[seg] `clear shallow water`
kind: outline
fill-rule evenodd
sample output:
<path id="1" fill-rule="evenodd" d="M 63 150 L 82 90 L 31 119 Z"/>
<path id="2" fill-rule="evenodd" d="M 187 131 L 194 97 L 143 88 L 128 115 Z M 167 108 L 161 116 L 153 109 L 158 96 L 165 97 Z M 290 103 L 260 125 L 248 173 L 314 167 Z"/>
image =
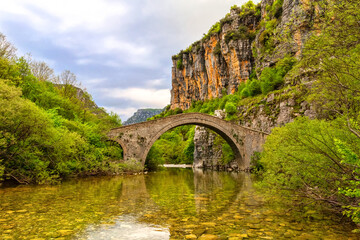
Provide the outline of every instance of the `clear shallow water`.
<path id="1" fill-rule="evenodd" d="M 249 175 L 244 173 L 205 172 L 188 169 L 168 169 L 168 170 L 147 175 L 90 178 L 70 181 L 57 186 L 21 186 L 14 188 L 0 188 L 0 239 L 76 239 L 80 240 L 87 239 L 191 239 L 198 237 L 203 237 L 234 240 L 243 238 L 254 239 L 360 239 L 357 235 L 349 233 L 353 227 L 333 217 L 315 214 L 308 212 L 302 213 L 264 203 L 261 193 L 256 192 L 252 186 L 252 182 Z"/>

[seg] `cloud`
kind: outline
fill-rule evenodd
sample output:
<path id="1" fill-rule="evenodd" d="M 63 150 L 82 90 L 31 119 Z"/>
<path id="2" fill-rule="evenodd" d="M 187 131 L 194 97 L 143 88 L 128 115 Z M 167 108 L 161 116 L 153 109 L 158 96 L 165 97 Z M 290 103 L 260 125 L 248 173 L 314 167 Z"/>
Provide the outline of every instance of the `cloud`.
<path id="1" fill-rule="evenodd" d="M 146 86 L 150 88 L 155 88 L 161 86 L 163 86 L 167 80 L 166 78 L 161 78 L 157 79 L 153 79 L 146 81 Z"/>
<path id="2" fill-rule="evenodd" d="M 88 65 L 95 62 L 94 61 L 94 60 L 90 58 L 81 58 L 76 60 L 76 64 L 81 65 Z"/>
<path id="3" fill-rule="evenodd" d="M 113 107 L 103 107 L 109 112 L 113 112 L 119 115 L 123 123 L 125 121 L 134 114 L 137 110 L 137 108 L 131 107 L 127 108 Z"/>
<path id="4" fill-rule="evenodd" d="M 156 89 L 134 88 L 121 89 L 117 88 L 111 89 L 105 88 L 107 89 L 101 89 L 100 91 L 109 98 L 128 100 L 144 107 L 153 107 L 162 108 L 169 104 L 170 100 L 170 89 Z"/>
<path id="5" fill-rule="evenodd" d="M 106 27 L 113 16 L 120 16 L 126 14 L 128 7 L 124 2 L 115 1 L 93 0 L 63 0 L 59 1 L 39 0 L 34 0 L 30 1 L 24 0 L 12 0 L 10 1 L 1 1 L 0 6 L 1 12 L 21 17 L 21 19 L 26 19 L 31 26 L 39 31 L 44 33 L 53 32 L 58 32 L 63 33 L 68 32 L 80 27 L 80 28 L 90 30 L 99 30 L 106 29 Z"/>

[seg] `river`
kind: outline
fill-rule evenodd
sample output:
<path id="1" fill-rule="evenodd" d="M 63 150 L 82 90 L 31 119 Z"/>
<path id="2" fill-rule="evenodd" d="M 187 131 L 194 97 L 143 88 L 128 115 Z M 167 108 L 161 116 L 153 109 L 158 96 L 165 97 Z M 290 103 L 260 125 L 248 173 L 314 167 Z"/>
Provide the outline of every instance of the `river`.
<path id="1" fill-rule="evenodd" d="M 304 212 L 294 209 L 283 208 L 278 204 L 274 205 L 264 201 L 262 194 L 254 189 L 252 177 L 245 173 L 233 173 L 206 171 L 187 169 L 167 169 L 167 170 L 145 175 L 104 177 L 95 177 L 71 180 L 55 186 L 21 186 L 0 188 L 0 239 L 29 239 L 33 240 L 50 239 L 73 239 L 77 240 L 94 239 L 197 239 L 284 239 L 359 239 L 351 231 L 354 227 L 335 216 L 315 213 L 311 210 Z"/>

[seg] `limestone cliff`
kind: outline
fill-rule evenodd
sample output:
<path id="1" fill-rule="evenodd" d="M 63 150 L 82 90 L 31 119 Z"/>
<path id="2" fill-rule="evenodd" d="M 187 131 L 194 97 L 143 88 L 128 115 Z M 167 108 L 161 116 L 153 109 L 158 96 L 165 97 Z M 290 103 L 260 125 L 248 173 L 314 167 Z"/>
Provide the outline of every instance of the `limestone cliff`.
<path id="1" fill-rule="evenodd" d="M 171 109 L 180 108 L 184 110 L 190 107 L 193 101 L 204 100 L 220 97 L 225 93 L 230 94 L 235 92 L 240 83 L 246 81 L 252 73 L 259 75 L 264 67 L 272 66 L 280 59 L 287 55 L 300 57 L 302 48 L 306 40 L 312 32 L 316 30 L 318 16 L 320 11 L 315 4 L 316 0 L 263 0 L 259 5 L 253 6 L 247 4 L 241 7 L 233 7 L 228 15 L 213 26 L 202 40 L 196 42 L 184 51 L 173 57 L 171 101 Z"/>
<path id="2" fill-rule="evenodd" d="M 316 5 L 317 0 L 263 0 L 256 6 L 246 5 L 242 7 L 233 7 L 228 15 L 212 27 L 207 35 L 200 41 L 196 42 L 186 50 L 173 57 L 171 103 L 171 109 L 180 108 L 184 110 L 189 108 L 193 101 L 204 100 L 220 97 L 224 94 L 231 94 L 235 92 L 240 84 L 253 76 L 259 77 L 264 68 L 274 66 L 278 61 L 286 56 L 293 56 L 300 58 L 305 43 L 311 34 L 316 33 L 321 9 Z M 299 115 L 305 115 L 313 118 L 316 114 L 314 110 L 304 99 L 309 87 L 305 84 L 301 86 L 292 86 L 290 80 L 285 77 L 288 87 L 265 96 L 260 96 L 244 100 L 242 104 L 237 107 L 237 116 L 239 124 L 266 132 L 270 132 L 272 128 L 286 124 Z M 223 156 L 221 149 L 215 142 L 217 135 L 209 130 L 196 127 L 194 141 L 195 146 L 194 159 L 194 167 L 217 168 L 222 165 L 221 160 Z"/>

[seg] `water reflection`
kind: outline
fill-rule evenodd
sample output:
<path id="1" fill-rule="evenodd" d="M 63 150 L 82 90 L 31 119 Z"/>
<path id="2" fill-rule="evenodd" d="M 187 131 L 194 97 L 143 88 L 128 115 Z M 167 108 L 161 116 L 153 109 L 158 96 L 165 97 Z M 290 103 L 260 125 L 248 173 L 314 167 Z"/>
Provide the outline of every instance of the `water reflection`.
<path id="1" fill-rule="evenodd" d="M 118 218 L 113 224 L 109 225 L 93 225 L 89 226 L 78 240 L 86 239 L 87 240 L 126 240 L 130 239 L 137 240 L 165 240 L 170 238 L 170 234 L 167 228 L 164 228 L 159 226 L 141 223 L 138 222 L 137 219 L 132 216 L 127 215 L 123 215 Z"/>
<path id="2" fill-rule="evenodd" d="M 307 218 L 303 215 L 283 214 L 288 209 L 276 208 L 264 203 L 260 194 L 254 191 L 250 176 L 244 173 L 232 173 L 205 171 L 198 170 L 194 172 L 190 169 L 168 169 L 167 171 L 135 176 L 91 178 L 70 181 L 58 186 L 22 186 L 14 188 L 0 188 L 0 239 L 127 239 L 173 239 L 196 238 L 203 235 L 220 237 L 224 239 L 231 237 L 240 239 L 244 237 L 255 238 L 281 239 L 286 237 L 290 238 L 315 239 L 347 239 L 351 237 L 357 239 L 355 235 L 350 235 L 351 227 L 343 223 L 331 221 L 326 215 L 316 219 Z"/>

